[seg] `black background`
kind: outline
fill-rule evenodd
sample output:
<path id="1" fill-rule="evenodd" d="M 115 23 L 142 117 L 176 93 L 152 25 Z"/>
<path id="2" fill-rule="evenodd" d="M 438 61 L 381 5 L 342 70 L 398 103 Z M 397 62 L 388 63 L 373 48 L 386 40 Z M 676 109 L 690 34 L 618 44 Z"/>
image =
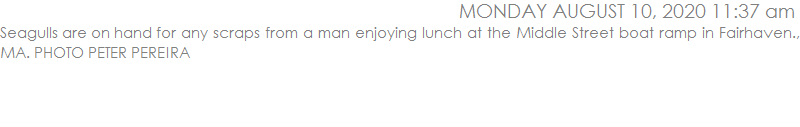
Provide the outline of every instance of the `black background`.
<path id="1" fill-rule="evenodd" d="M 48 95 L 43 98 L 74 103 L 119 103 L 124 106 L 99 106 L 113 111 L 125 107 L 127 112 L 141 111 L 163 114 L 167 111 L 200 113 L 195 116 L 214 119 L 213 114 L 237 114 L 236 120 L 249 121 L 243 118 L 279 120 L 326 119 L 357 110 L 360 116 L 380 116 L 390 112 L 398 116 L 441 111 L 449 115 L 466 110 L 472 102 L 486 102 L 500 105 L 532 98 L 585 98 L 571 93 L 600 93 L 617 90 L 624 91 L 634 89 L 624 84 L 649 84 L 661 88 L 659 84 L 687 85 L 681 88 L 637 89 L 646 92 L 618 95 L 643 99 L 635 96 L 680 89 L 718 89 L 722 82 L 761 83 L 776 81 L 762 79 L 766 77 L 779 79 L 796 68 L 797 39 L 699 39 L 582 39 L 423 39 L 420 35 L 416 41 L 373 39 L 264 39 L 197 39 L 39 39 L 35 42 L 24 39 L 0 39 L 4 47 L 24 47 L 27 55 L 34 56 L 33 47 L 81 46 L 86 50 L 90 47 L 187 47 L 193 57 L 188 59 L 2 59 L 3 66 L 25 74 L 7 74 L 8 81 L 33 91 L 55 91 L 64 95 L 85 95 L 86 99 L 64 99 Z M 176 30 L 193 29 L 207 30 L 224 29 L 263 30 L 265 26 L 274 29 L 346 29 L 352 32 L 359 29 L 421 29 L 446 29 L 457 27 L 464 32 L 477 27 L 494 27 L 514 31 L 518 27 L 557 27 L 564 29 L 583 26 L 588 29 L 605 29 L 609 27 L 623 27 L 627 29 L 699 29 L 703 27 L 717 31 L 716 27 L 748 27 L 752 29 L 782 29 L 797 30 L 797 19 L 766 19 L 762 12 L 769 7 L 798 7 L 792 4 L 762 3 L 755 19 L 713 19 L 712 12 L 703 19 L 631 19 L 631 2 L 592 1 L 580 3 L 624 3 L 623 19 L 578 19 L 549 18 L 558 4 L 550 3 L 544 12 L 546 18 L 503 19 L 458 19 L 456 8 L 463 4 L 489 4 L 516 3 L 521 5 L 541 3 L 535 1 L 517 2 L 490 1 L 437 3 L 404 1 L 349 2 L 321 2 L 299 1 L 291 3 L 260 3 L 253 1 L 216 1 L 208 3 L 111 3 L 100 5 L 85 3 L 47 3 L 52 6 L 19 6 L 5 7 L 2 26 L 15 30 L 53 28 L 58 30 L 75 29 L 145 29 L 150 26 Z M 138 106 L 121 103 L 138 98 L 145 104 L 175 105 L 171 108 Z M 654 14 L 660 17 L 667 10 L 659 8 L 664 4 L 646 2 L 653 6 Z M 400 105 L 392 102 L 419 102 L 425 100 L 424 104 L 441 106 L 434 109 L 424 105 Z M 281 113 L 281 117 L 275 118 L 242 112 Z M 200 109 L 213 109 L 233 112 L 205 113 Z M 310 117 L 305 115 L 321 113 L 331 115 Z M 701 90 L 683 93 L 688 94 L 705 93 Z M 526 106 L 523 102 L 508 107 Z M 373 104 L 361 107 L 349 104 Z M 711 10 L 713 2 L 704 4 Z M 379 122 L 383 118 L 370 118 Z M 748 90 L 754 87 L 737 87 Z M 618 101 L 601 101 L 612 104 Z"/>

